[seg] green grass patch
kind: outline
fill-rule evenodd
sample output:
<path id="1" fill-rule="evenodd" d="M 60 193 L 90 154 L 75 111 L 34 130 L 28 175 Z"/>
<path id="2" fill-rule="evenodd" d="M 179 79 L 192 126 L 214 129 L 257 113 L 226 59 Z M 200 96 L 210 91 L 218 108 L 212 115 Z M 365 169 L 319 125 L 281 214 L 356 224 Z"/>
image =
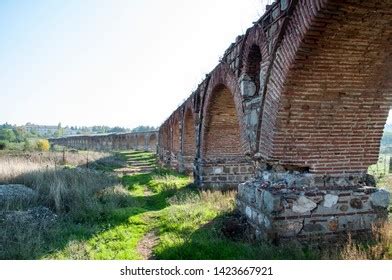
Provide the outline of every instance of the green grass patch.
<path id="1" fill-rule="evenodd" d="M 360 258 L 374 258 L 366 253 L 375 251 L 381 259 L 392 255 L 384 252 L 391 249 L 391 229 L 379 237 L 382 242 L 371 244 L 365 248 L 351 243 L 345 249 L 344 254 L 332 248 L 325 249 L 304 247 L 296 243 L 288 243 L 281 245 L 275 245 L 265 242 L 254 243 L 246 239 L 245 234 L 240 238 L 228 238 L 223 232 L 226 223 L 235 216 L 235 192 L 201 191 L 192 186 L 190 177 L 165 169 L 155 168 L 154 172 L 121 176 L 121 185 L 111 183 L 111 178 L 104 188 L 96 187 L 94 172 L 80 174 L 78 180 L 75 179 L 76 170 L 66 168 L 63 172 L 64 181 L 75 182 L 66 184 L 66 195 L 59 205 L 60 211 L 66 211 L 68 206 L 76 209 L 60 214 L 60 218 L 56 225 L 45 232 L 35 232 L 37 246 L 30 246 L 26 238 L 26 244 L 14 258 L 77 259 L 142 259 L 137 246 L 147 233 L 153 231 L 159 238 L 153 249 L 154 258 L 161 259 L 314 259 L 347 258 L 354 255 Z M 103 170 L 113 171 L 115 167 L 114 162 L 120 163 L 126 167 L 132 162 L 156 164 L 155 156 L 147 152 L 128 151 L 113 154 L 114 160 L 102 160 Z M 80 187 L 80 182 L 84 182 L 89 193 L 81 192 L 79 188 L 71 188 L 76 184 Z M 99 173 L 99 182 L 103 183 L 105 173 Z"/>

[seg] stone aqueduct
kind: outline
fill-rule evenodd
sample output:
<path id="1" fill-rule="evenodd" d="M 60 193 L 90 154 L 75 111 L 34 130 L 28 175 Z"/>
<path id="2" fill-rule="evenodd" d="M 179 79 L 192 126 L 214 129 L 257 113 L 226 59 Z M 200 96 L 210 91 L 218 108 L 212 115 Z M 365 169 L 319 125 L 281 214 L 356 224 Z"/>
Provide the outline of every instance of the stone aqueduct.
<path id="1" fill-rule="evenodd" d="M 369 165 L 377 162 L 380 142 L 392 100 L 392 0 L 279 0 L 268 6 L 264 15 L 230 45 L 217 65 L 191 95 L 162 125 L 159 130 L 157 154 L 161 163 L 181 171 L 192 173 L 197 186 L 219 188 L 238 187 L 237 207 L 247 219 L 257 238 L 283 239 L 288 238 L 306 238 L 317 236 L 334 236 L 347 231 L 357 232 L 368 231 L 374 223 L 385 218 L 390 193 L 375 188 L 374 180 L 366 172 Z"/>
<path id="2" fill-rule="evenodd" d="M 150 132 L 144 132 L 122 133 L 103 134 L 95 135 L 79 135 L 57 138 L 52 138 L 48 140 L 52 143 L 51 144 L 69 147 L 72 148 L 84 150 L 96 150 L 100 151 L 121 150 L 130 150 L 128 149 L 142 150 L 156 152 L 158 139 L 158 134 L 155 130 Z"/>

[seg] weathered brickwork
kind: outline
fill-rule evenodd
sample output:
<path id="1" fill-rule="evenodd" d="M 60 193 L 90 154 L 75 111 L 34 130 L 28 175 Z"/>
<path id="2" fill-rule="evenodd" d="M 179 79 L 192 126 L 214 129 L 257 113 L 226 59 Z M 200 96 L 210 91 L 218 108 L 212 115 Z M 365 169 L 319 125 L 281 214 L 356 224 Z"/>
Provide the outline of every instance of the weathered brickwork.
<path id="1" fill-rule="evenodd" d="M 105 151 L 114 150 L 128 150 L 130 149 L 157 152 L 158 136 L 158 132 L 154 131 L 149 132 L 125 133 L 102 134 L 94 135 L 80 135 L 48 139 L 52 145 L 58 145 L 76 149 L 89 150 Z"/>
<path id="2" fill-rule="evenodd" d="M 196 185 L 219 188 L 232 187 L 248 181 L 239 188 L 238 205 L 259 236 L 274 235 L 279 238 L 317 234 L 333 235 L 337 232 L 350 229 L 358 231 L 369 229 L 371 224 L 385 213 L 386 207 L 372 205 L 372 194 L 379 194 L 371 180 L 363 181 L 368 166 L 377 161 L 381 136 L 392 101 L 392 0 L 279 0 L 268 6 L 264 15 L 230 45 L 217 65 L 184 103 L 164 122 L 159 131 L 158 155 L 162 164 L 181 170 L 193 172 Z M 256 203 L 257 191 L 278 197 L 283 209 L 266 214 L 264 202 Z M 274 189 L 263 176 L 267 173 L 284 175 L 281 179 L 288 185 Z M 303 202 L 316 207 L 303 214 L 292 214 L 293 206 Z M 301 185 L 309 190 L 291 189 L 290 181 L 294 174 L 299 182 L 314 182 L 307 186 Z M 336 196 L 340 199 L 332 209 L 324 209 L 321 204 Z M 348 200 L 362 201 L 362 208 L 355 210 L 342 199 L 346 196 Z M 268 217 L 271 228 L 264 227 L 254 219 L 262 215 Z M 293 234 L 286 234 L 287 227 L 292 229 Z M 307 195 L 307 191 L 319 195 Z M 286 200 L 286 194 L 293 197 Z"/>

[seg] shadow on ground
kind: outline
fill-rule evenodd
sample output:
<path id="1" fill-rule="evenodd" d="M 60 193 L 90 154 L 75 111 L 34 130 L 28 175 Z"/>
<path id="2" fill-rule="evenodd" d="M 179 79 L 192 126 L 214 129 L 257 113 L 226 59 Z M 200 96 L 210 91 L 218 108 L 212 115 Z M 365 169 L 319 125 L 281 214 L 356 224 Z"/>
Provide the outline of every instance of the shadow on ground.
<path id="1" fill-rule="evenodd" d="M 166 198 L 176 191 L 169 189 L 159 193 L 146 195 L 129 192 L 118 191 L 119 178 L 99 171 L 112 171 L 119 166 L 128 166 L 128 158 L 150 160 L 155 158 L 142 152 L 131 152 L 114 155 L 76 168 L 59 167 L 55 170 L 49 169 L 24 173 L 12 179 L 12 183 L 20 183 L 35 189 L 39 192 L 38 198 L 30 203 L 29 207 L 46 206 L 58 215 L 57 221 L 47 227 L 34 227 L 35 232 L 29 230 L 29 224 L 23 223 L 9 226 L 5 220 L 0 220 L 2 228 L 0 235 L 0 259 L 38 259 L 47 257 L 62 250 L 71 243 L 80 244 L 81 241 L 86 241 L 98 234 L 129 222 L 132 217 L 149 211 L 157 211 L 167 206 Z M 144 174 L 126 175 L 121 178 L 122 185 L 131 191 L 137 186 L 148 185 L 155 174 Z M 89 256 L 83 255 L 77 256 L 83 259 Z"/>

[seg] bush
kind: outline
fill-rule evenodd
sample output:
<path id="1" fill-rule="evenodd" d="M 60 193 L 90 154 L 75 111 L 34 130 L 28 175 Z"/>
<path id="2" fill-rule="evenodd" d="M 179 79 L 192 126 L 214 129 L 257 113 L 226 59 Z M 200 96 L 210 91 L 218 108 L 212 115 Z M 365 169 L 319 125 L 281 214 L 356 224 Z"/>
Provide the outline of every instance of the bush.
<path id="1" fill-rule="evenodd" d="M 50 147 L 50 144 L 48 140 L 46 139 L 41 139 L 39 140 L 38 140 L 36 144 L 37 148 L 37 150 L 42 151 L 49 151 Z"/>
<path id="2" fill-rule="evenodd" d="M 0 150 L 5 150 L 7 148 L 8 144 L 8 142 L 6 141 L 0 141 Z"/>
<path id="3" fill-rule="evenodd" d="M 34 147 L 33 143 L 28 139 L 25 139 L 23 143 L 23 150 L 26 151 L 32 151 Z"/>

